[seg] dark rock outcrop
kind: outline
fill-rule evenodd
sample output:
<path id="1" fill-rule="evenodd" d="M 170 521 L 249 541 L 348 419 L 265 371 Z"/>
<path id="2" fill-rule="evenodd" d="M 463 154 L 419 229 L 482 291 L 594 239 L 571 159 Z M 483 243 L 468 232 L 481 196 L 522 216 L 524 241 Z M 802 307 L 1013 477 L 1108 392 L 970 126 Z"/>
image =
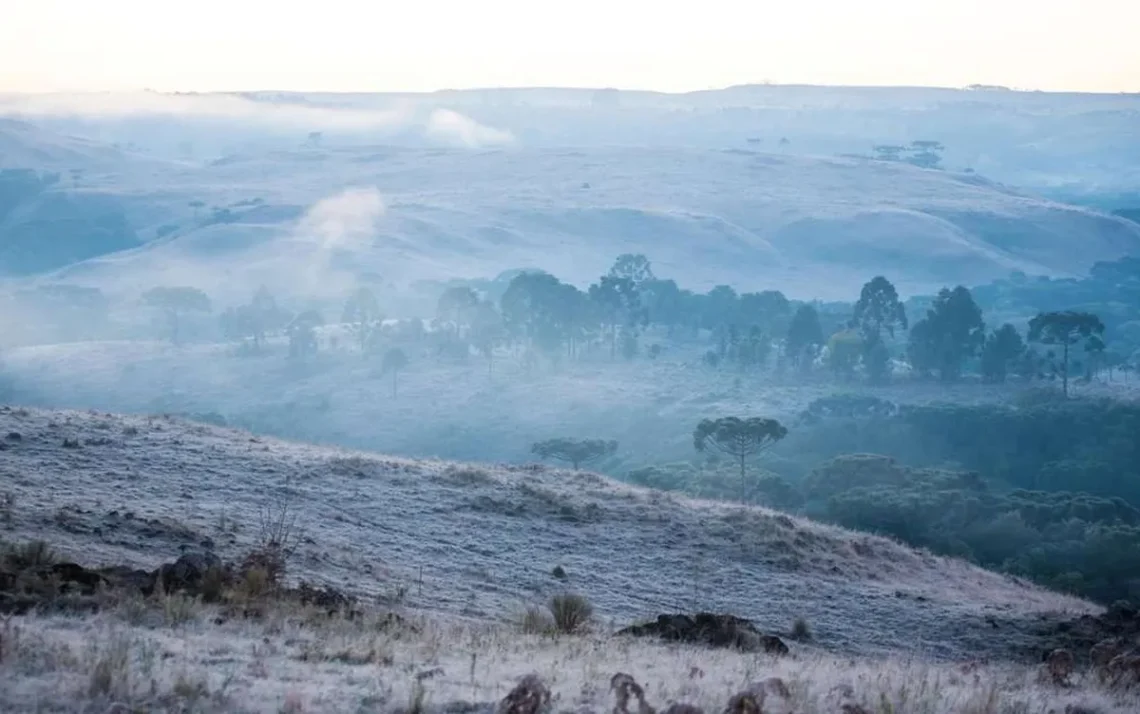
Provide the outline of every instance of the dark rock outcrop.
<path id="1" fill-rule="evenodd" d="M 682 614 L 661 614 L 655 622 L 627 627 L 617 632 L 616 636 L 655 637 L 667 641 L 677 641 L 698 644 L 716 648 L 730 648 L 751 652 L 765 652 L 778 655 L 788 654 L 789 650 L 786 644 L 777 636 L 763 633 L 749 620 L 728 614 L 698 613 L 692 617 Z"/>

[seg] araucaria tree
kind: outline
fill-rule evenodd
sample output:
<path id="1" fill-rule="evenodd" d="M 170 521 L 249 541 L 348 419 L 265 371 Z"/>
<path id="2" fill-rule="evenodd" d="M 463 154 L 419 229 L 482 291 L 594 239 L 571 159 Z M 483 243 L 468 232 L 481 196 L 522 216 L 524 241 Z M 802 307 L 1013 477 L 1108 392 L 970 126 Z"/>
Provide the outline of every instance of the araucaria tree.
<path id="1" fill-rule="evenodd" d="M 382 374 L 391 373 L 392 377 L 392 397 L 398 396 L 398 373 L 408 365 L 408 359 L 405 353 L 399 348 L 394 347 L 390 349 L 385 353 L 382 361 L 381 370 Z"/>
<path id="2" fill-rule="evenodd" d="M 163 311 L 167 320 L 170 340 L 174 344 L 178 344 L 180 340 L 182 315 L 188 312 L 211 312 L 211 303 L 208 296 L 201 290 L 191 287 L 155 287 L 143 294 L 142 299 L 145 304 Z"/>
<path id="3" fill-rule="evenodd" d="M 543 459 L 551 458 L 570 463 L 574 470 L 579 469 L 580 465 L 590 463 L 615 453 L 618 447 L 618 442 L 612 440 L 557 438 L 534 443 L 531 448 L 532 453 Z"/>
<path id="4" fill-rule="evenodd" d="M 961 285 L 951 290 L 945 288 L 940 291 L 926 317 L 915 324 L 911 330 L 908 348 L 908 356 L 914 369 L 924 374 L 936 369 L 942 382 L 954 382 L 960 377 L 964 362 L 977 354 L 985 341 L 984 324 L 981 311 L 974 301 L 970 291 Z"/>
<path id="5" fill-rule="evenodd" d="M 864 363 L 870 381 L 882 381 L 889 375 L 889 353 L 882 338 L 883 330 L 893 337 L 897 329 L 906 330 L 908 325 L 904 307 L 893 284 L 882 276 L 877 276 L 863 286 L 860 297 L 854 308 L 854 321 L 863 338 L 863 351 Z"/>
<path id="6" fill-rule="evenodd" d="M 703 452 L 711 448 L 728 455 L 739 461 L 741 484 L 741 500 L 745 500 L 746 478 L 746 462 L 748 457 L 766 450 L 787 435 L 787 429 L 777 420 L 758 417 L 743 419 L 736 417 L 724 417 L 716 420 L 709 419 L 701 420 L 694 432 L 694 447 L 699 452 Z"/>
<path id="7" fill-rule="evenodd" d="M 1082 344 L 1086 353 L 1094 354 L 1104 351 L 1105 344 L 1102 337 L 1105 327 L 1099 318 L 1095 314 L 1071 311 L 1040 313 L 1029 321 L 1028 341 L 1048 345 L 1062 345 L 1062 353 L 1059 369 L 1062 378 L 1063 392 L 1067 397 L 1070 369 L 1070 348 Z"/>

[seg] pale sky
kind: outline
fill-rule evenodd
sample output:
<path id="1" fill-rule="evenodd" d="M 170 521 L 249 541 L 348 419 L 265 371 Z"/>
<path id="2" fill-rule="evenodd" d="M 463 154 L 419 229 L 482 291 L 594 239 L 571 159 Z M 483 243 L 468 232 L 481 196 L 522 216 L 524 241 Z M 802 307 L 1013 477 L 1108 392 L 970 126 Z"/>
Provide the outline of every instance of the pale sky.
<path id="1" fill-rule="evenodd" d="M 1140 0 L 789 0 L 777 3 L 758 0 L 579 0 L 552 2 L 537 0 L 195 0 L 11 0 L 0 13 L 0 91 L 125 90 L 196 91 L 258 89 L 349 91 L 426 91 L 444 88 L 507 86 L 612 87 L 680 91 L 768 81 L 783 83 L 962 86 L 973 83 L 998 84 L 1025 89 L 1140 92 Z"/>

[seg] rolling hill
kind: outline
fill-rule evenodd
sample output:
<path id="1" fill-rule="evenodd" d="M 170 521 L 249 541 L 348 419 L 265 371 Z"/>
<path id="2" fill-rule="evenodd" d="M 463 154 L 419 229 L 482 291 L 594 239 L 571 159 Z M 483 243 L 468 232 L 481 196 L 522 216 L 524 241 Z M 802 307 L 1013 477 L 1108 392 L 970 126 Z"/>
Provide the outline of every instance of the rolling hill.
<path id="1" fill-rule="evenodd" d="M 528 605 L 568 588 L 590 597 L 602 618 L 620 623 L 662 612 L 704 610 L 731 612 L 778 631 L 799 616 L 811 623 L 818 647 L 853 655 L 910 654 L 935 659 L 1036 656 L 1033 628 L 1048 614 L 1094 612 L 1095 606 L 957 561 L 921 553 L 888 540 L 804 521 L 759 508 L 690 500 L 622 485 L 595 474 L 517 465 L 495 466 L 408 460 L 279 441 L 176 419 L 2 407 L 0 434 L 4 434 L 0 486 L 12 503 L 7 538 L 38 538 L 87 563 L 125 563 L 149 567 L 174 558 L 183 548 L 211 547 L 228 558 L 251 546 L 262 509 L 288 507 L 306 536 L 290 567 L 293 574 L 371 597 L 398 598 L 410 611 L 488 621 L 508 621 Z M 550 575 L 555 565 L 566 569 L 565 581 Z"/>
<path id="2" fill-rule="evenodd" d="M 619 252 L 647 253 L 663 275 L 678 275 L 686 286 L 703 289 L 726 282 L 742 289 L 778 288 L 798 297 L 849 298 L 869 276 L 886 271 L 904 292 L 930 292 L 946 284 L 974 284 L 1021 270 L 1030 274 L 1079 275 L 1098 260 L 1109 260 L 1140 251 L 1140 226 L 1120 218 L 1024 195 L 973 176 L 926 170 L 898 163 L 786 156 L 731 150 L 605 148 L 564 150 L 523 148 L 476 150 L 359 147 L 234 157 L 204 167 L 173 166 L 156 187 L 149 172 L 92 177 L 83 191 L 113 197 L 146 245 L 127 254 L 89 260 L 54 276 L 120 293 L 144 274 L 149 281 L 197 280 L 208 291 L 261 282 L 296 289 L 298 262 L 307 270 L 332 261 L 406 285 L 417 280 L 490 275 L 525 265 L 556 271 L 562 278 L 583 283 L 597 277 Z M 374 191 L 377 197 L 365 216 L 342 196 L 349 192 Z M 341 206 L 322 223 L 306 220 L 312 210 L 330 202 Z M 368 220 L 348 245 L 339 240 L 344 222 Z"/>

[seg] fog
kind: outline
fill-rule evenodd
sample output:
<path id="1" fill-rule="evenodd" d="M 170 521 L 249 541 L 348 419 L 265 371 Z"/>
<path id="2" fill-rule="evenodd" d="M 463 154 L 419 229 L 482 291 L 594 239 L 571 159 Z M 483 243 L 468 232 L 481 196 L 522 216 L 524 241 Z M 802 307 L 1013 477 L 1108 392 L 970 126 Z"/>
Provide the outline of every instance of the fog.
<path id="1" fill-rule="evenodd" d="M 1134 397 L 1140 352 L 1140 302 L 1132 256 L 1140 255 L 1135 128 L 1123 129 L 1136 98 L 985 91 L 865 91 L 759 87 L 689 95 L 531 90 L 397 95 L 58 95 L 1 98 L 0 243 L 0 401 L 49 407 L 179 415 L 274 436 L 414 457 L 517 463 L 564 458 L 566 440 L 591 442 L 584 466 L 627 481 L 699 496 L 754 502 L 893 535 L 918 545 L 1024 570 L 1050 583 L 1069 577 L 1020 560 L 1051 531 L 1022 517 L 1005 493 L 1082 491 L 1094 502 L 1116 498 L 1140 508 L 1140 494 L 1096 469 L 1129 469 L 1130 450 L 1116 435 L 1130 432 Z M 743 457 L 704 447 L 699 424 L 730 417 L 774 419 L 786 430 Z M 1065 309 L 1095 315 L 1101 331 L 1083 336 L 1066 364 L 1031 320 Z M 974 498 L 980 482 L 993 511 L 928 532 L 908 519 L 939 497 Z M 1005 455 L 977 447 L 988 429 L 1041 440 L 1040 449 Z M 1129 590 L 1126 576 L 1092 574 L 1073 588 L 1104 598 Z M 993 518 L 1020 534 L 1016 554 L 987 551 Z M 1071 422 L 1085 425 L 1064 449 L 1053 442 Z M 1049 544 L 1061 553 L 1093 540 L 1083 536 Z M 886 488 L 900 512 L 881 513 Z"/>

